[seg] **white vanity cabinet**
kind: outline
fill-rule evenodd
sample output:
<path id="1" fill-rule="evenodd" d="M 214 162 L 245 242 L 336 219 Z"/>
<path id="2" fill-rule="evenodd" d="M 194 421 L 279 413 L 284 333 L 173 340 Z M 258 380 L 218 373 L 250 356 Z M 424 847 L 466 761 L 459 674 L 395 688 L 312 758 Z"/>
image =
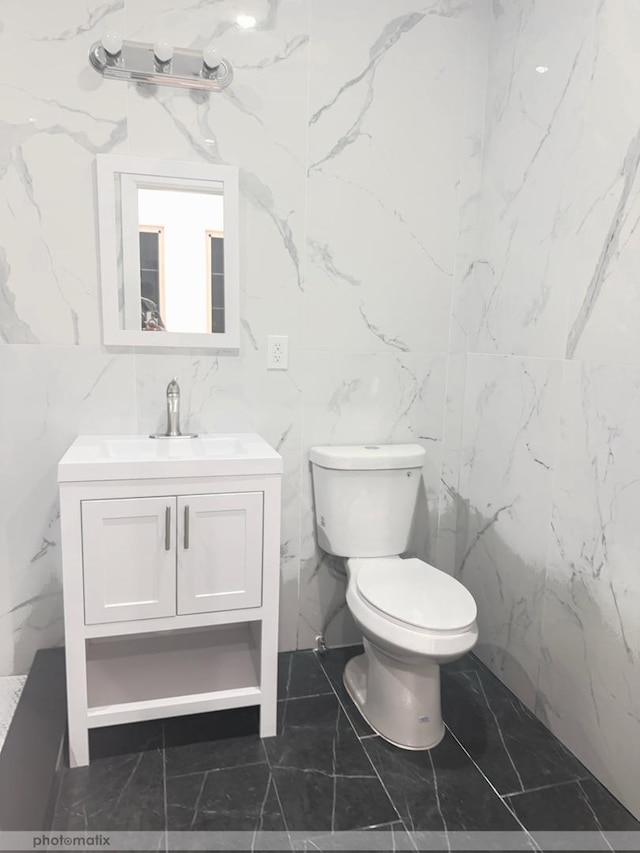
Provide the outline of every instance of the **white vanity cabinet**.
<path id="1" fill-rule="evenodd" d="M 260 735 L 275 735 L 280 531 L 280 486 L 282 463 L 280 456 L 256 434 L 160 440 L 131 436 L 79 436 L 59 464 L 70 758 L 71 767 L 89 764 L 88 730 L 94 727 L 250 705 L 260 705 Z"/>

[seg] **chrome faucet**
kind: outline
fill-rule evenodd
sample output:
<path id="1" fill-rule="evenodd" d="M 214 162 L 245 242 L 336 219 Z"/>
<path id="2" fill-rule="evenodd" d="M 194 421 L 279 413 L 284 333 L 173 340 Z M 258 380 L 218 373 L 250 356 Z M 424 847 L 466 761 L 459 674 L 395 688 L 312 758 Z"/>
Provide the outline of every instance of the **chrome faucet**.
<path id="1" fill-rule="evenodd" d="M 166 433 L 151 435 L 150 438 L 180 437 L 183 438 L 196 438 L 197 434 L 182 434 L 180 427 L 180 388 L 175 376 L 167 386 L 166 396 L 167 400 L 167 428 Z"/>
<path id="2" fill-rule="evenodd" d="M 167 430 L 166 435 L 170 437 L 176 437 L 181 435 L 180 424 L 180 389 L 175 376 L 170 382 L 167 387 L 166 395 L 167 399 Z"/>

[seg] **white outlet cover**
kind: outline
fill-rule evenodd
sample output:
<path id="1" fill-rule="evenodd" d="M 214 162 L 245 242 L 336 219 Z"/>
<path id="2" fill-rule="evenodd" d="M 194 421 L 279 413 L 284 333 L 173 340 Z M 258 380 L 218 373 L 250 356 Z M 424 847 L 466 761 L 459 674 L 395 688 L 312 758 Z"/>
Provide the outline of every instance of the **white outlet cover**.
<path id="1" fill-rule="evenodd" d="M 288 336 L 276 336 L 272 335 L 267 337 L 267 369 L 272 370 L 288 370 Z"/>

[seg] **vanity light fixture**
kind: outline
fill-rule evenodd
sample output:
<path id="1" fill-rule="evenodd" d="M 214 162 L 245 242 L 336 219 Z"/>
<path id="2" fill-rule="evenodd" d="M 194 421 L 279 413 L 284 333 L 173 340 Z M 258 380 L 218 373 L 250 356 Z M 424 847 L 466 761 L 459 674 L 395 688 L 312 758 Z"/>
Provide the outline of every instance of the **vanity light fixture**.
<path id="1" fill-rule="evenodd" d="M 222 57 L 212 44 L 207 45 L 203 52 L 175 47 L 166 39 L 158 38 L 154 44 L 123 40 L 116 32 L 108 31 L 101 41 L 93 44 L 89 52 L 90 63 L 95 70 L 108 78 L 194 89 L 220 91 L 229 86 L 233 78 L 233 70 L 229 61 Z"/>

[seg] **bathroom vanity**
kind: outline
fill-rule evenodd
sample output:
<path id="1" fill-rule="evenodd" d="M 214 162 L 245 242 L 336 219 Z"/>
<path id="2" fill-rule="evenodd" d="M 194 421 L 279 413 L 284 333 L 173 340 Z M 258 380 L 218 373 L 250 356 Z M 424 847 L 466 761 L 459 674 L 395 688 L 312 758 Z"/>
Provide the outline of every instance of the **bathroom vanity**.
<path id="1" fill-rule="evenodd" d="M 71 767 L 89 764 L 88 729 L 96 727 L 259 704 L 261 737 L 276 734 L 278 602 L 279 582 L 281 456 L 256 434 L 232 434 L 155 440 L 142 436 L 80 436 L 59 463 L 70 762 Z"/>

